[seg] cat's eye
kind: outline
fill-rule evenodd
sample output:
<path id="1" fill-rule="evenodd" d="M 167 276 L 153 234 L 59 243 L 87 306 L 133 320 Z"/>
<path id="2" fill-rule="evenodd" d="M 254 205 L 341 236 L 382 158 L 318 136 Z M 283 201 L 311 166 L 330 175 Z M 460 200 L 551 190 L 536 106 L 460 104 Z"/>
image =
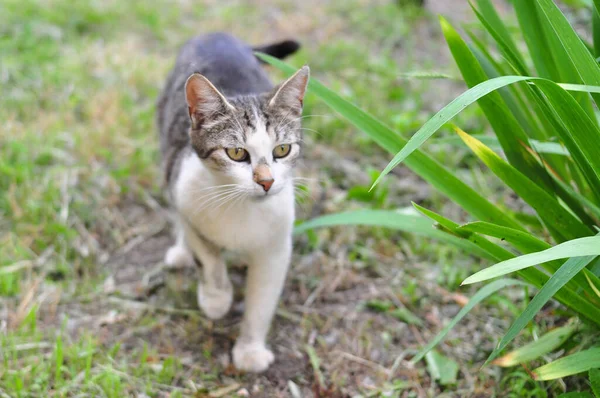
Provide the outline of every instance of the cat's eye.
<path id="1" fill-rule="evenodd" d="M 235 160 L 233 161 L 241 162 L 247 160 L 249 156 L 248 152 L 245 149 L 241 148 L 226 148 L 226 152 L 230 159 Z"/>
<path id="2" fill-rule="evenodd" d="M 273 157 L 277 159 L 278 158 L 283 158 L 287 156 L 290 152 L 291 148 L 291 144 L 283 144 L 276 146 L 273 150 Z"/>

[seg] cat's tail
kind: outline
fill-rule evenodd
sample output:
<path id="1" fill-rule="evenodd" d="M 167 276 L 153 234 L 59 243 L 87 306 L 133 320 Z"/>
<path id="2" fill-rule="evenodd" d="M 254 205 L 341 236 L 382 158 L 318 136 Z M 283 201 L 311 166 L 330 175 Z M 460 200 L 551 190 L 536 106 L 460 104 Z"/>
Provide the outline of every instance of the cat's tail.
<path id="1" fill-rule="evenodd" d="M 300 44 L 293 40 L 288 40 L 261 46 L 253 47 L 253 51 L 264 53 L 270 55 L 279 59 L 283 59 L 294 53 L 299 50 Z"/>

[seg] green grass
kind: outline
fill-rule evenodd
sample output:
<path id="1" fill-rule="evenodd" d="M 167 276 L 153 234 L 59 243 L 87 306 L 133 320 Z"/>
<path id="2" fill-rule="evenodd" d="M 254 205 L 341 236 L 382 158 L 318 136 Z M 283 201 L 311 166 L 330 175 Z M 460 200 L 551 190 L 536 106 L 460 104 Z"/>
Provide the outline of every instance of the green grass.
<path id="1" fill-rule="evenodd" d="M 216 339 L 194 336 L 209 327 L 187 307 L 190 291 L 176 291 L 181 311 L 166 318 L 160 303 L 123 325 L 116 320 L 112 330 L 120 336 L 130 333 L 134 342 L 106 337 L 106 330 L 89 321 L 83 329 L 72 329 L 68 313 L 72 307 L 95 321 L 110 313 L 106 260 L 135 237 L 135 222 L 129 219 L 132 204 L 148 208 L 163 203 L 154 117 L 155 100 L 181 42 L 201 31 L 229 29 L 253 43 L 262 43 L 274 30 L 268 9 L 235 2 L 200 4 L 196 2 L 146 2 L 41 0 L 20 2 L 9 0 L 0 3 L 0 270 L 0 310 L 0 355 L 0 394 L 21 397 L 78 395 L 120 397 L 140 391 L 150 396 L 199 396 L 235 382 L 250 389 L 253 380 L 241 375 L 227 376 L 219 363 Z M 302 20 L 303 10 L 278 0 L 274 4 L 286 17 L 278 23 L 303 22 L 305 49 L 292 60 L 298 64 L 309 62 L 315 77 L 407 137 L 413 133 L 434 113 L 438 80 L 406 79 L 398 71 L 427 70 L 458 76 L 457 70 L 441 70 L 434 55 L 423 56 L 413 32 L 417 26 L 430 25 L 440 35 L 435 17 L 419 9 L 381 2 L 365 8 L 360 0 L 313 6 L 309 21 Z M 427 295 L 435 285 L 452 293 L 468 274 L 488 264 L 452 247 L 401 233 L 362 227 L 352 232 L 338 228 L 335 233 L 320 232 L 298 240 L 298 256 L 319 252 L 344 260 L 345 271 L 366 278 L 396 278 L 390 288 L 402 301 L 402 307 L 395 299 L 390 310 L 381 312 L 389 326 L 376 334 L 362 329 L 357 354 L 367 355 L 378 340 L 389 351 L 404 344 L 403 322 L 418 323 L 442 305 Z M 362 170 L 382 170 L 390 157 L 367 136 L 331 112 L 314 94 L 306 100 L 306 128 L 307 148 L 329 148 L 334 155 L 350 159 Z M 370 207 L 387 210 L 410 207 L 411 195 L 394 179 L 368 193 L 368 186 L 379 174 L 368 173 L 364 183 L 336 170 L 334 162 L 325 160 L 320 183 L 328 193 L 326 212 Z M 484 196 L 509 197 L 500 181 L 491 179 L 489 171 L 473 166 L 477 158 L 461 147 L 432 143 L 427 148 L 434 160 L 453 167 Z M 331 388 L 341 391 L 418 391 L 404 379 L 378 380 L 375 390 L 360 385 L 341 367 L 324 373 Z M 200 364 L 183 363 L 177 353 L 171 353 L 167 337 L 157 342 L 148 338 L 169 329 L 185 336 L 172 345 L 200 352 L 204 359 Z M 467 215 L 440 194 L 432 191 L 420 203 L 466 222 Z M 456 121 L 473 133 L 486 132 L 481 111 L 468 108 Z M 500 379 L 488 373 L 475 383 L 490 392 L 523 375 L 509 371 Z M 327 322 L 318 315 L 301 315 L 307 344 L 312 330 L 327 327 Z M 293 275 L 293 282 L 317 290 L 324 275 Z M 498 317 L 515 305 L 498 299 L 485 308 Z M 522 387 L 559 391 L 560 384 L 525 380 Z M 308 372 L 293 379 L 299 385 L 310 390 L 313 374 Z M 476 369 L 483 358 L 459 359 L 465 368 Z M 424 364 L 418 364 L 416 378 L 430 384 Z M 318 339 L 315 355 L 326 356 L 328 343 Z M 429 336 L 441 327 L 427 323 L 418 330 Z M 357 313 L 369 312 L 367 297 L 355 304 Z M 455 338 L 446 345 L 446 355 L 460 345 Z M 450 138 L 455 133 L 444 127 L 441 134 Z M 441 42 L 431 47 L 444 52 Z M 443 80 L 456 90 L 458 83 Z M 471 381 L 459 380 L 460 389 Z M 439 391 L 433 382 L 426 387 Z M 276 79 L 284 76 L 273 70 Z"/>

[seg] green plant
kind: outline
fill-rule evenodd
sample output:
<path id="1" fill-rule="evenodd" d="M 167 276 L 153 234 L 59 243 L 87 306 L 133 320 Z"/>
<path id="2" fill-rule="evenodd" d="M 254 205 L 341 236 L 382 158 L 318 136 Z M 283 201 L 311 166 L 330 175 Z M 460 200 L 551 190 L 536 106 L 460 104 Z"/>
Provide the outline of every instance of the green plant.
<path id="1" fill-rule="evenodd" d="M 406 223 L 393 211 L 364 211 L 327 216 L 299 225 L 298 232 L 319 226 L 349 224 L 376 225 L 420 233 L 451 243 L 478 247 L 471 253 L 499 264 L 470 276 L 463 283 L 481 282 L 514 272 L 520 280 L 499 279 L 483 287 L 436 338 L 414 357 L 413 362 L 422 359 L 475 304 L 505 287 L 526 284 L 540 290 L 514 322 L 486 362 L 493 360 L 535 316 L 547 301 L 553 297 L 587 323 L 580 333 L 595 333 L 600 325 L 600 235 L 596 235 L 600 225 L 600 128 L 595 109 L 600 99 L 600 67 L 596 60 L 600 48 L 599 35 L 594 34 L 594 46 L 587 44 L 578 35 L 552 0 L 513 1 L 523 39 L 530 53 L 522 55 L 521 50 L 489 0 L 476 0 L 472 7 L 483 28 L 467 30 L 468 44 L 446 19 L 441 18 L 442 30 L 454 58 L 469 89 L 437 113 L 408 141 L 381 122 L 348 102 L 316 81 L 311 81 L 309 89 L 336 111 L 368 135 L 383 148 L 396 155 L 375 181 L 375 186 L 401 161 L 479 221 L 460 225 L 440 215 L 416 205 L 417 210 L 434 221 L 439 230 L 414 229 L 421 221 Z M 535 214 L 532 222 L 519 217 L 516 211 L 502 204 L 491 203 L 437 162 L 419 150 L 421 145 L 460 112 L 475 101 L 480 106 L 494 133 L 493 142 L 503 150 L 506 160 L 477 138 L 455 127 L 459 138 L 496 176 L 530 206 Z M 584 343 L 571 347 L 567 356 L 533 371 L 533 376 L 546 381 L 600 367 L 600 354 L 589 338 Z M 600 1 L 594 1 L 594 32 L 598 32 Z M 274 59 L 263 58 L 286 72 L 294 70 Z M 548 351 L 547 346 L 535 355 L 525 355 L 523 361 L 536 359 Z M 566 339 L 561 339 L 548 350 L 556 350 Z M 440 232 L 454 240 L 449 241 L 439 236 Z"/>

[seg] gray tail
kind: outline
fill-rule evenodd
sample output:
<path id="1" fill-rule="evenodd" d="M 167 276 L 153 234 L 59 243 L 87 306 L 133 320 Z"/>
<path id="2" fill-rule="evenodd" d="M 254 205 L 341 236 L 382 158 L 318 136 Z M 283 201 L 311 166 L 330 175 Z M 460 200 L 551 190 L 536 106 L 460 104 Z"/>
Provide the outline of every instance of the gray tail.
<path id="1" fill-rule="evenodd" d="M 287 40 L 285 41 L 279 42 L 267 45 L 255 47 L 252 49 L 255 51 L 264 53 L 270 55 L 279 59 L 283 59 L 294 53 L 299 50 L 300 46 L 298 42 L 291 40 Z"/>

